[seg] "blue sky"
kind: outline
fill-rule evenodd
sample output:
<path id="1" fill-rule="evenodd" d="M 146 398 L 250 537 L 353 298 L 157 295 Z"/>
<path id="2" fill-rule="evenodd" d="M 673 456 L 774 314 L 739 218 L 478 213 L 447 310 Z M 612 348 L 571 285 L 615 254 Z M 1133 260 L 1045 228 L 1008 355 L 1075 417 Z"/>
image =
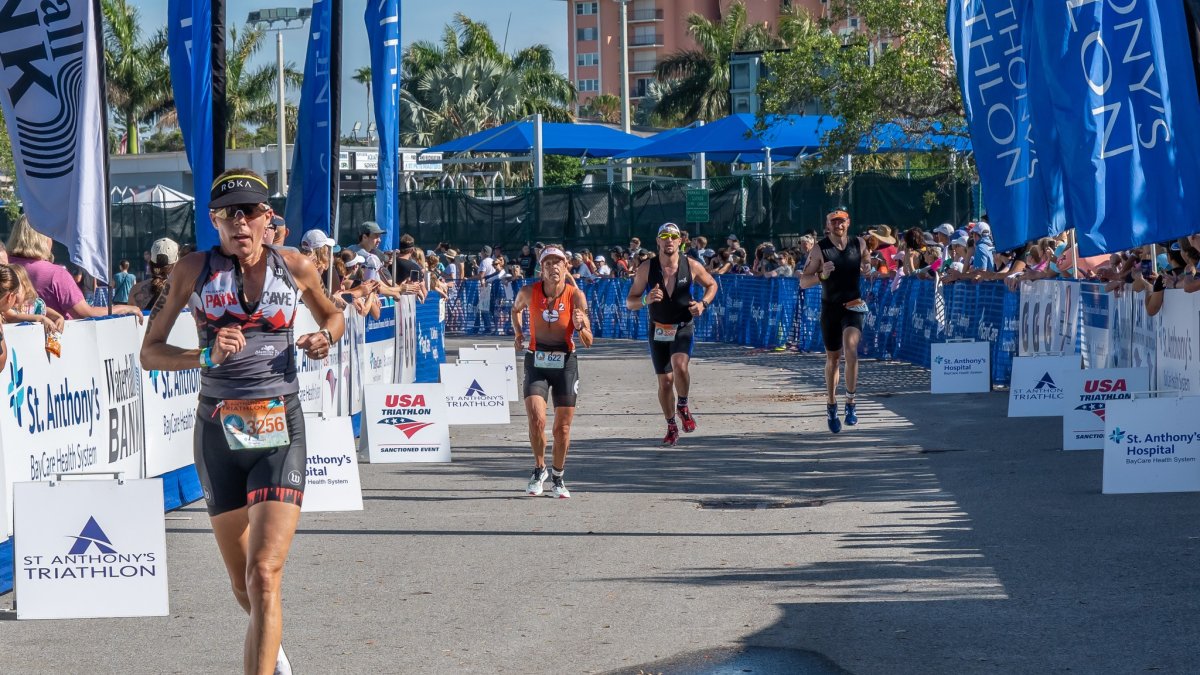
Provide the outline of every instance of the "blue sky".
<path id="1" fill-rule="evenodd" d="M 556 64 L 560 71 L 567 73 L 567 4 L 560 0 L 402 0 L 402 39 L 405 45 L 420 39 L 439 39 L 444 25 L 458 12 L 489 25 L 498 42 L 504 43 L 507 26 L 507 47 L 509 52 L 540 42 L 546 44 L 554 51 Z M 344 133 L 348 134 L 355 121 L 365 122 L 366 111 L 365 88 L 349 79 L 354 70 L 370 63 L 363 18 L 367 0 L 344 0 L 343 71 L 342 119 Z M 242 23 L 250 11 L 286 6 L 311 7 L 311 0 L 227 0 L 227 20 L 231 26 Z M 166 22 L 166 2 L 162 0 L 129 0 L 139 11 L 144 32 L 148 35 Z M 307 31 L 285 31 L 285 58 L 302 71 L 307 44 Z M 257 62 L 274 63 L 274 39 L 257 56 Z"/>

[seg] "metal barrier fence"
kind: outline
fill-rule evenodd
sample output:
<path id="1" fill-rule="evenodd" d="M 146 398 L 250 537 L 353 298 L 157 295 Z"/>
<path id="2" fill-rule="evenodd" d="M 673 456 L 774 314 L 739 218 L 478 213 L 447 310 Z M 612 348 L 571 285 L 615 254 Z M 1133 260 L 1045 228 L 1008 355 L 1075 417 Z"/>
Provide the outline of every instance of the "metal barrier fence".
<path id="1" fill-rule="evenodd" d="M 931 281 L 905 279 L 896 284 L 893 280 L 863 281 L 863 296 L 870 306 L 859 351 L 863 357 L 904 361 L 929 368 L 931 343 L 957 339 L 973 339 L 992 342 L 993 382 L 1003 385 L 1009 384 L 1013 357 L 1016 351 L 1020 296 L 998 282 L 936 285 Z M 696 321 L 696 338 L 700 341 L 729 343 L 767 349 L 793 347 L 802 352 L 820 352 L 825 349 L 820 329 L 821 288 L 801 290 L 795 278 L 768 279 L 736 275 L 716 276 L 720 290 L 712 307 Z M 483 282 L 468 279 L 451 287 L 447 301 L 446 332 L 451 335 L 512 336 L 510 315 L 513 297 L 526 280 Z M 601 338 L 647 339 L 647 312 L 627 310 L 624 305 L 631 279 L 599 279 L 581 283 L 588 301 L 595 336 Z"/>

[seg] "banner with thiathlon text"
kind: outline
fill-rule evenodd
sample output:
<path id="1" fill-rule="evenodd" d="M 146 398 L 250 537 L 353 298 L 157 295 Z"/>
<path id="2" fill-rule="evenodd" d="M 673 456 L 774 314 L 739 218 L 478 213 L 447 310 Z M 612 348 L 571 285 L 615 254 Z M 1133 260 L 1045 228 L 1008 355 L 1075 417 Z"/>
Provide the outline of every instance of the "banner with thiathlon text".
<path id="1" fill-rule="evenodd" d="M 7 2 L 0 5 L 0 102 L 11 141 L 18 195 L 31 225 L 39 232 L 66 246 L 71 260 L 96 278 L 109 279 L 108 252 L 106 113 L 101 87 L 103 67 L 100 51 L 100 20 L 93 0 L 59 0 L 55 2 Z"/>
<path id="2" fill-rule="evenodd" d="M 1028 69 L 1033 138 L 1039 148 L 1055 142 L 1047 136 L 1055 132 L 1063 168 L 1066 220 L 1076 229 L 1080 256 L 1090 256 L 1176 238 L 1200 231 L 1200 215 L 1193 206 L 1200 197 L 1200 108 L 1183 3 L 1142 0 L 1120 3 L 1089 0 L 1049 3 L 1024 17 L 1024 43 L 1034 55 Z"/>
<path id="3" fill-rule="evenodd" d="M 1027 91 L 1031 58 L 1022 40 L 1024 14 L 1035 12 L 1029 0 L 949 0 L 947 11 L 947 24 L 975 158 L 990 217 L 993 238 L 1000 251 L 1046 235 L 1061 232 L 1065 226 L 1061 163 L 1058 155 L 1056 130 L 1052 127 L 1043 130 L 1044 144 L 1033 143 L 1031 106 Z"/>
<path id="4" fill-rule="evenodd" d="M 378 0 L 366 3 L 365 21 L 371 53 L 371 64 L 373 103 L 379 145 L 376 202 L 376 220 L 385 231 L 381 245 L 384 250 L 394 250 L 399 234 L 398 179 L 400 115 L 399 104 L 400 80 L 400 14 L 401 0 Z"/>

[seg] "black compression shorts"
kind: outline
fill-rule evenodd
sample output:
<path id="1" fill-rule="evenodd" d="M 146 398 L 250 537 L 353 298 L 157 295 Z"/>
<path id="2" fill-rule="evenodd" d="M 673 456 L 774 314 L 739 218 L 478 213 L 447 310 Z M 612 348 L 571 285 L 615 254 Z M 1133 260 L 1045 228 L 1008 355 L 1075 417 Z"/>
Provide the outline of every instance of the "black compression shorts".
<path id="1" fill-rule="evenodd" d="M 650 324 L 649 346 L 651 358 L 655 373 L 659 375 L 672 373 L 673 368 L 671 360 L 675 354 L 684 354 L 690 357 L 693 347 L 695 326 L 693 322 L 687 322 L 678 328 L 674 340 L 666 341 L 655 340 L 654 323 Z"/>
<path id="2" fill-rule="evenodd" d="M 554 407 L 576 408 L 579 385 L 579 376 L 576 352 L 570 352 L 567 356 L 562 369 L 534 368 L 535 354 L 526 351 L 524 363 L 523 397 L 537 396 L 547 400 L 552 398 Z"/>
<path id="3" fill-rule="evenodd" d="M 848 328 L 854 328 L 861 332 L 864 326 L 865 314 L 849 310 L 839 303 L 823 303 L 821 314 L 821 329 L 826 351 L 833 352 L 842 351 L 844 330 Z"/>
<path id="4" fill-rule="evenodd" d="M 230 450 L 219 416 L 214 414 L 220 399 L 200 396 L 194 435 L 194 459 L 210 517 L 265 501 L 278 501 L 301 505 L 305 488 L 306 456 L 304 417 L 298 395 L 292 394 L 284 397 L 290 445 L 260 450 Z"/>

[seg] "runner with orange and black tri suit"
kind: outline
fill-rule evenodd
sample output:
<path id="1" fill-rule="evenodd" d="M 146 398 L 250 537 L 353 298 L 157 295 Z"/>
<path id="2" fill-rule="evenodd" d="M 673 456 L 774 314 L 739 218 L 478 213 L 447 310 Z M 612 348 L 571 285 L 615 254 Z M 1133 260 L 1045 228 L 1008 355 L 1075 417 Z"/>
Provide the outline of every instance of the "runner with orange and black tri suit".
<path id="1" fill-rule="evenodd" d="M 663 446 L 675 446 L 679 436 L 676 413 L 681 417 L 684 432 L 693 432 L 697 425 L 689 407 L 690 375 L 689 367 L 694 335 L 694 321 L 713 303 L 719 286 L 701 263 L 680 253 L 681 231 L 675 223 L 666 223 L 659 228 L 657 239 L 658 255 L 644 262 L 638 267 L 627 298 L 627 308 L 634 311 L 649 306 L 649 348 L 658 383 L 658 398 L 667 423 L 667 433 L 662 442 Z M 693 281 L 705 290 L 699 302 L 692 297 L 691 288 Z"/>
<path id="2" fill-rule="evenodd" d="M 593 341 L 586 299 L 580 288 L 570 284 L 566 255 L 561 247 L 552 245 L 544 248 L 539 257 L 541 281 L 524 287 L 519 291 L 512 307 L 511 318 L 515 333 L 515 346 L 518 352 L 524 350 L 524 309 L 530 313 L 529 345 L 524 357 L 524 396 L 535 468 L 525 490 L 532 496 L 542 495 L 544 481 L 551 476 L 555 498 L 569 498 L 570 494 L 563 479 L 579 385 L 578 367 L 573 336 L 577 331 L 584 347 L 590 347 Z M 545 435 L 547 398 L 552 398 L 555 408 L 552 474 L 548 473 L 545 463 L 546 433 Z"/>

